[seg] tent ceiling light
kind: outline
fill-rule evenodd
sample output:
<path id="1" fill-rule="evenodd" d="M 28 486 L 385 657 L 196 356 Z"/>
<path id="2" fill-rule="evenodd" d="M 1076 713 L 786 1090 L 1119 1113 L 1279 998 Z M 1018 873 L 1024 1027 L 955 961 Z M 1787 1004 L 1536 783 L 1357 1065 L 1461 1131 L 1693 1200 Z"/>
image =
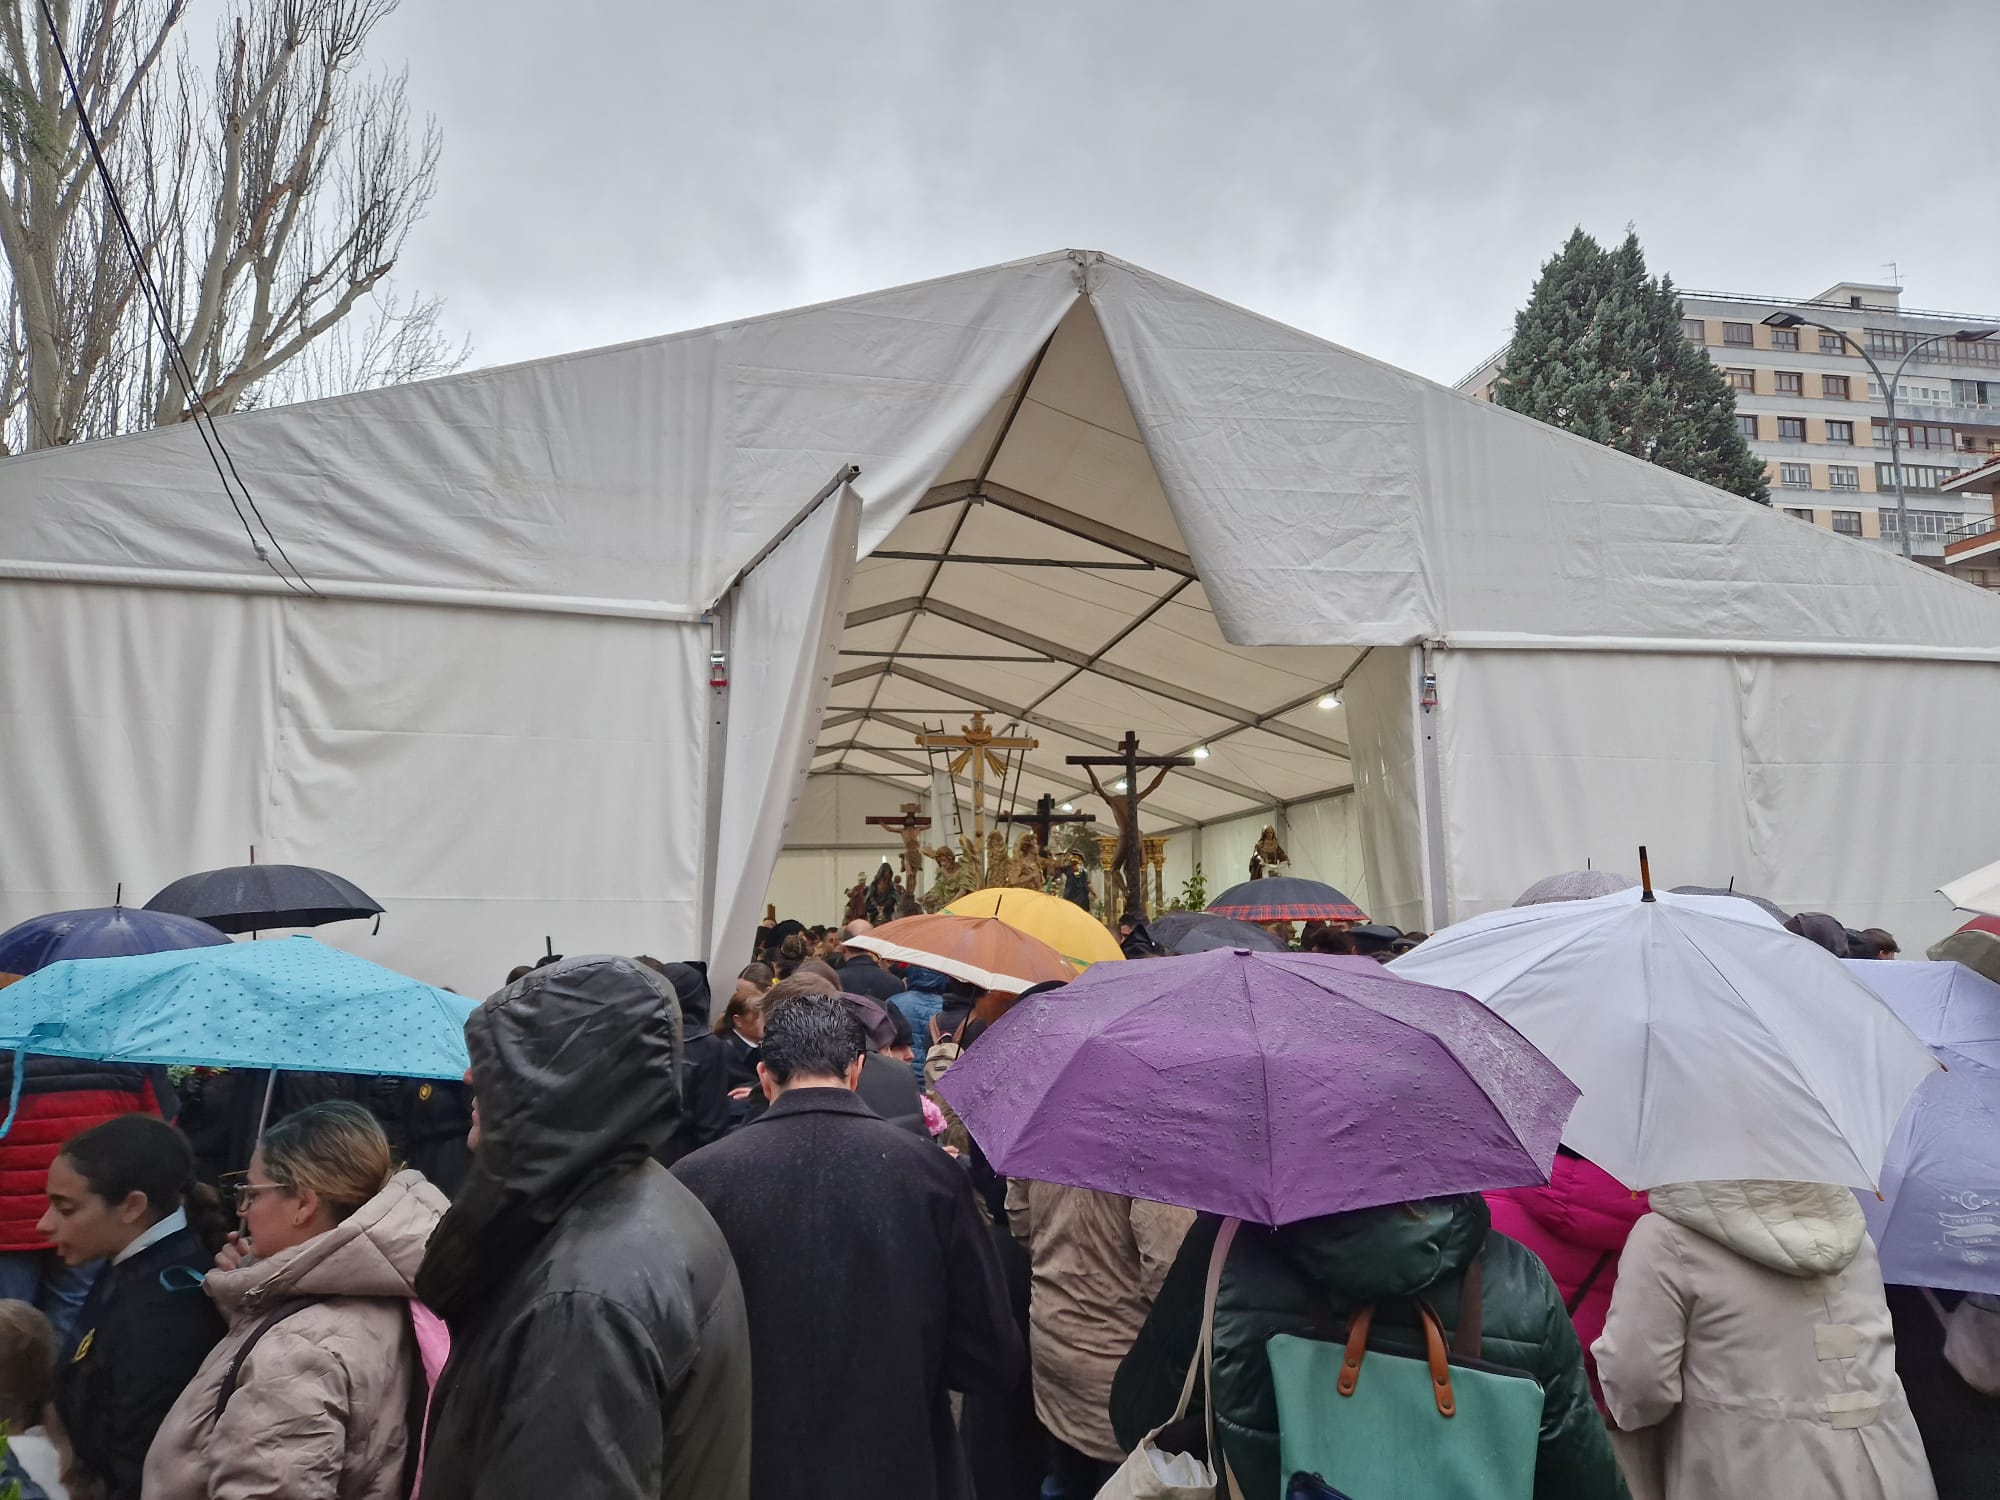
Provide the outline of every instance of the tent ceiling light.
<path id="1" fill-rule="evenodd" d="M 1074 804 L 1067 802 L 1060 804 L 1060 811 L 1064 813 L 1073 813 L 1075 810 Z"/>
<path id="2" fill-rule="evenodd" d="M 1341 707 L 1341 700 L 1337 691 L 1329 691 L 1318 699 L 1317 706 L 1323 710 L 1331 710 Z"/>
<path id="3" fill-rule="evenodd" d="M 1211 752 L 1208 746 L 1204 745 L 1199 745 L 1194 748 L 1191 753 L 1192 757 L 1197 761 L 1209 758 Z"/>

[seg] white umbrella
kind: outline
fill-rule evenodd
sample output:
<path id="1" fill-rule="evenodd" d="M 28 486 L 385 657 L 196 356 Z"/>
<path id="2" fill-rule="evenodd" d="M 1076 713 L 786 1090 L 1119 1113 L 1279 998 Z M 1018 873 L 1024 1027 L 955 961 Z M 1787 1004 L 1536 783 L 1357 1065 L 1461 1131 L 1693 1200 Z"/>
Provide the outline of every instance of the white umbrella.
<path id="1" fill-rule="evenodd" d="M 1874 1187 L 1899 1115 L 1916 1086 L 1938 1066 L 1904 1023 L 1826 951 L 1785 931 L 1751 903 L 1727 897 L 1657 895 L 1630 890 L 1590 900 L 1497 910 L 1441 932 L 1391 966 L 1398 976 L 1473 994 L 1515 1026 L 1584 1091 L 1563 1137 L 1569 1145 L 1634 1190 L 1680 1181 L 1751 1179 L 1799 1180 Z"/>
<path id="2" fill-rule="evenodd" d="M 1941 886 L 1939 892 L 1957 908 L 1982 915 L 2000 916 L 2000 862 L 1996 862 Z"/>

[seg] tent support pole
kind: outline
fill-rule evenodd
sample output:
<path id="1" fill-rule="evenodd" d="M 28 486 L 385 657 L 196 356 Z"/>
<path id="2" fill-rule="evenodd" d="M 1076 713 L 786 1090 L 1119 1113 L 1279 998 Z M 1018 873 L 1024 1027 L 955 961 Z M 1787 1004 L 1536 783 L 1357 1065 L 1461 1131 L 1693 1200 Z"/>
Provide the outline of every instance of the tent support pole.
<path id="1" fill-rule="evenodd" d="M 706 742 L 703 850 L 699 887 L 699 944 L 704 953 L 715 940 L 714 925 L 729 715 L 729 680 L 736 581 L 732 584 L 710 609 L 710 692 Z M 719 986 L 717 975 L 728 969 L 733 988 L 733 967 L 723 961 L 725 955 L 715 954 L 710 956 L 711 1005 Z"/>
<path id="2" fill-rule="evenodd" d="M 1446 859 L 1440 764 L 1436 737 L 1439 709 L 1433 644 L 1427 643 L 1413 656 L 1415 733 L 1419 764 L 1419 815 L 1425 874 L 1423 891 L 1426 930 L 1434 932 L 1450 922 L 1447 904 Z"/>

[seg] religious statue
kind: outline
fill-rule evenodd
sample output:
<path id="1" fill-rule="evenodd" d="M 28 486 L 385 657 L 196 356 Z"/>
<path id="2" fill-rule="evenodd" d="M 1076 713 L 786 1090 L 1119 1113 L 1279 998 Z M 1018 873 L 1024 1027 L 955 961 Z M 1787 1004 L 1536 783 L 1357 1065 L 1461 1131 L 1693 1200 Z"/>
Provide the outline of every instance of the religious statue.
<path id="1" fill-rule="evenodd" d="M 1275 878 L 1290 862 L 1288 854 L 1279 842 L 1274 826 L 1266 824 L 1254 848 L 1250 864 L 1250 879 Z"/>
<path id="2" fill-rule="evenodd" d="M 1062 877 L 1062 898 L 1088 911 L 1092 905 L 1091 888 L 1081 855 L 1073 851 L 1067 856 L 1067 864 Z"/>
<path id="3" fill-rule="evenodd" d="M 885 860 L 880 865 L 873 880 L 865 891 L 863 916 L 873 925 L 880 925 L 895 919 L 897 906 L 896 885 L 891 865 Z"/>
<path id="4" fill-rule="evenodd" d="M 960 835 L 958 850 L 946 845 L 923 849 L 924 855 L 935 862 L 938 874 L 923 901 L 928 910 L 936 911 L 977 888 L 976 854 L 969 838 Z"/>
<path id="5" fill-rule="evenodd" d="M 1011 862 L 1008 855 L 1004 833 L 995 828 L 986 834 L 983 864 L 983 888 L 1006 884 Z"/>
<path id="6" fill-rule="evenodd" d="M 1036 833 L 1030 831 L 1022 834 L 1018 841 L 1015 856 L 1008 868 L 1003 883 L 1009 886 L 1040 891 L 1046 883 L 1047 872 Z"/>
<path id="7" fill-rule="evenodd" d="M 866 918 L 867 883 L 866 871 L 857 873 L 856 883 L 846 892 L 846 906 L 842 924 Z"/>

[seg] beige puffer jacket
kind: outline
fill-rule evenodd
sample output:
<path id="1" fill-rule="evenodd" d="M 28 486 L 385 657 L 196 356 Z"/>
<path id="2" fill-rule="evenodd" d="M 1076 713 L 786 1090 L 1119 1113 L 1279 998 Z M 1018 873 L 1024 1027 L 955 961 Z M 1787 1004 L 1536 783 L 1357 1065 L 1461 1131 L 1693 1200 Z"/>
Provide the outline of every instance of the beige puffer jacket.
<path id="1" fill-rule="evenodd" d="M 1092 1190 L 1015 1178 L 1008 1181 L 1007 1211 L 1014 1237 L 1027 1247 L 1032 1267 L 1030 1341 L 1034 1402 L 1038 1417 L 1055 1438 L 1092 1458 L 1116 1463 L 1123 1455 L 1107 1412 L 1113 1379 L 1146 1319 L 1195 1216 L 1190 1210 Z"/>
<path id="2" fill-rule="evenodd" d="M 1926 1455 L 1896 1371 L 1893 1338 L 1878 1262 L 1853 1194 L 1844 1188 L 1806 1183 L 1739 1181 L 1656 1187 L 1622 1254 L 1605 1331 L 1593 1345 L 1607 1405 L 1621 1429 L 1658 1429 L 1660 1472 L 1632 1485 L 1635 1493 L 1661 1493 L 1671 1500 L 1936 1500 Z"/>
<path id="3" fill-rule="evenodd" d="M 397 1500 L 404 1494 L 411 1381 L 423 1379 L 407 1329 L 414 1280 L 432 1233 L 449 1204 L 443 1194 L 415 1171 L 403 1171 L 345 1222 L 303 1244 L 228 1272 L 213 1272 L 204 1285 L 231 1326 L 168 1414 L 147 1456 L 143 1491 L 148 1500 Z M 219 1423 L 211 1420 L 222 1385 L 239 1349 L 275 1303 L 304 1295 L 325 1299 L 274 1324 L 254 1345 Z"/>

